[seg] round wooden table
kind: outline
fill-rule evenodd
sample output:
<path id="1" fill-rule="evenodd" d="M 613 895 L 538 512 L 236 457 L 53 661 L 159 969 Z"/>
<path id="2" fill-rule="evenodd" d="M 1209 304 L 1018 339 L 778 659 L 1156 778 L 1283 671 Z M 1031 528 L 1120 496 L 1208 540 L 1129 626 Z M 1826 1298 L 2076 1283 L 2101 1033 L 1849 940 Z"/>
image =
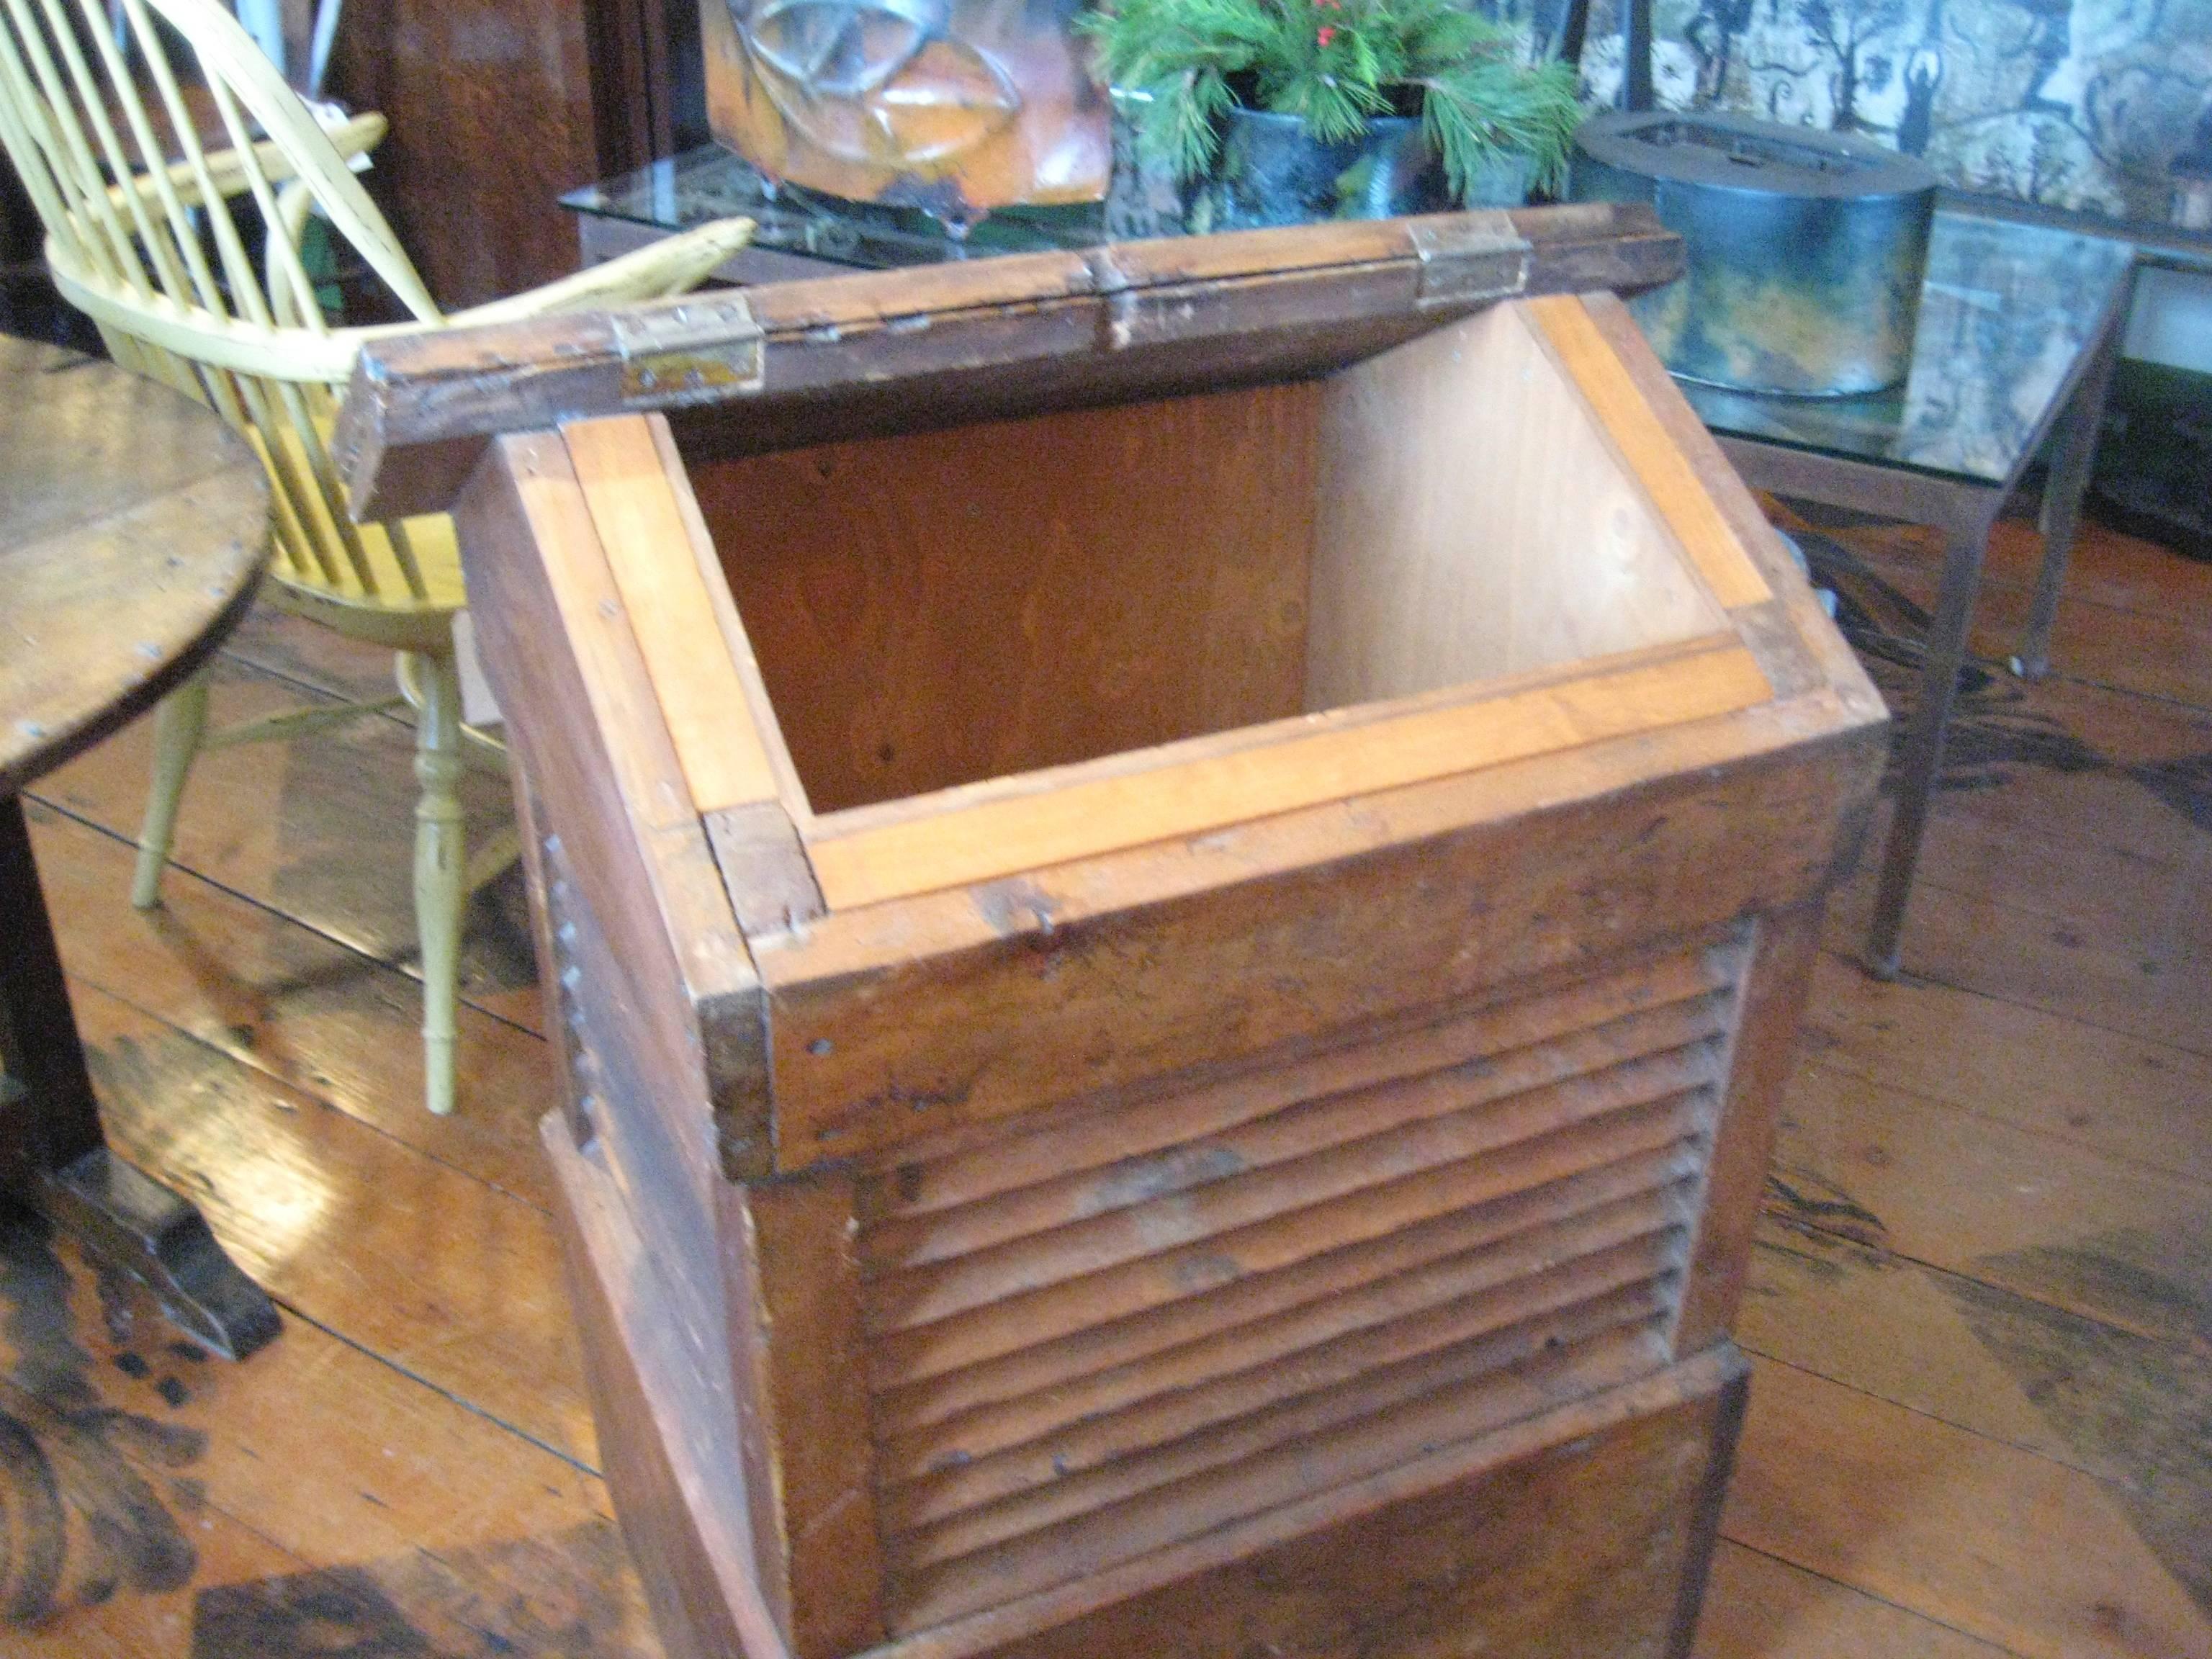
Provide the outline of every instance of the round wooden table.
<path id="1" fill-rule="evenodd" d="M 197 669 L 245 613 L 267 558 L 268 488 L 252 451 L 208 410 L 167 388 L 59 348 L 0 337 L 0 1194 L 34 1207 L 77 1239 L 88 1257 L 145 1281 L 179 1326 L 225 1354 L 238 1358 L 276 1334 L 274 1307 L 224 1255 L 195 1208 L 107 1149 L 36 873 L 19 793 L 31 782 L 141 713 Z"/>

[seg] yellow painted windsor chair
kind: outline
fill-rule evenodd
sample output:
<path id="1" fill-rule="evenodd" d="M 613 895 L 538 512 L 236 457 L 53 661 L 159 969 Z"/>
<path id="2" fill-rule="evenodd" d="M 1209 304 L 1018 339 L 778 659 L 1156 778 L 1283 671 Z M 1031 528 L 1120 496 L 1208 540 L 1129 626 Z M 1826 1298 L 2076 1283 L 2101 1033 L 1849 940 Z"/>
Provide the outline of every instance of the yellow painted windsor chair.
<path id="1" fill-rule="evenodd" d="M 222 732 L 207 731 L 208 689 L 198 681 L 171 695 L 158 713 L 154 775 L 132 896 L 142 908 L 155 903 L 187 772 L 202 748 L 295 734 L 304 727 L 411 704 L 417 726 L 415 902 L 423 985 L 426 1101 L 434 1113 L 453 1109 L 459 933 L 469 878 L 457 786 L 463 740 L 452 623 L 465 602 L 452 526 L 441 517 L 356 526 L 347 518 L 326 442 L 336 401 L 365 339 L 407 329 L 477 323 L 686 291 L 745 242 L 750 222 L 724 220 L 508 300 L 444 316 L 347 162 L 383 136 L 383 118 L 366 114 L 325 131 L 230 14 L 211 0 L 0 0 L 0 138 L 46 224 L 47 265 L 62 295 L 94 319 L 115 361 L 206 401 L 251 440 L 268 470 L 272 493 L 271 601 L 352 636 L 393 649 L 401 696 L 387 701 L 296 712 Z M 331 326 L 301 247 L 311 216 L 319 216 L 415 320 L 383 328 Z"/>

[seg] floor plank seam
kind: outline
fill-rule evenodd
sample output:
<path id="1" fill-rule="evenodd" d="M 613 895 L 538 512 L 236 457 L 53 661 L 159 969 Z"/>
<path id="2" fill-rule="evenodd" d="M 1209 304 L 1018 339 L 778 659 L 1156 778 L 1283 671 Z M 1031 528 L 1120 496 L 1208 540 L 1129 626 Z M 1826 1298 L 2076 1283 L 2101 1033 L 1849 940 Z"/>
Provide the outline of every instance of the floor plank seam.
<path id="1" fill-rule="evenodd" d="M 70 972 L 66 980 L 118 1002 L 210 1054 L 248 1070 L 287 1093 L 337 1113 L 407 1153 L 419 1157 L 549 1219 L 553 1212 L 548 1206 L 435 1152 L 407 1139 L 384 1125 L 348 1107 L 345 1103 L 314 1091 L 258 1063 L 250 1054 L 240 1055 L 185 1027 L 179 1026 L 158 1011 L 137 1003 L 130 996 L 90 976 Z"/>
<path id="2" fill-rule="evenodd" d="M 410 969 L 408 958 L 388 958 L 362 948 L 357 943 L 321 928 L 173 858 L 166 867 L 258 911 L 287 923 L 372 965 L 397 974 L 419 988 L 419 971 Z M 120 846 L 136 848 L 136 838 L 125 835 L 36 790 L 24 792 L 24 799 Z M 463 995 L 461 1000 L 465 1006 L 512 1030 L 543 1042 L 543 1035 L 524 1024 Z"/>
<path id="3" fill-rule="evenodd" d="M 255 674 L 333 705 L 357 700 L 357 692 L 344 687 L 305 679 L 298 674 L 243 652 L 233 644 L 222 647 L 218 656 Z M 396 723 L 411 732 L 415 727 L 412 720 L 403 720 L 389 711 L 380 711 L 380 717 Z"/>
<path id="4" fill-rule="evenodd" d="M 2169 1333 L 2124 1324 L 2110 1317 L 2055 1302 L 2008 1284 L 1981 1279 L 1890 1247 L 1872 1245 L 1849 1233 L 1821 1225 L 1816 1221 L 1770 1204 L 1761 1206 L 1764 1216 L 1787 1228 L 1817 1233 L 1855 1249 L 1882 1255 L 1890 1260 L 2006 1295 L 2068 1318 L 2078 1320 L 2118 1336 L 2184 1352 L 2187 1346 Z M 1793 1364 L 1792 1369 L 1803 1370 L 1808 1368 Z"/>
<path id="5" fill-rule="evenodd" d="M 1893 983 L 1899 989 L 1911 989 L 1917 985 L 1930 986 L 2001 1007 L 2019 1009 L 2034 1016 L 2151 1047 L 2198 1058 L 2194 1050 L 2163 1039 L 2131 1032 L 2118 1032 L 2075 1013 L 2015 1000 L 1979 986 L 1951 984 L 1936 980 L 1906 967 Z M 1820 946 L 1820 955 L 1863 978 L 1871 979 L 1857 955 L 1829 944 Z"/>
<path id="6" fill-rule="evenodd" d="M 282 668 L 225 647 L 217 654 L 252 673 L 334 706 L 362 700 L 356 690 L 306 680 Z M 379 709 L 364 715 L 386 720 L 411 735 L 416 731 L 416 721 L 410 716 L 403 717 L 391 709 Z M 465 744 L 463 753 L 466 762 L 474 751 Z M 402 695 L 395 674 L 392 695 Z M 489 763 L 478 758 L 477 763 L 489 766 Z"/>
<path id="7" fill-rule="evenodd" d="M 1973 1104 L 1878 1076 L 1874 1071 L 1859 1069 L 1824 1058 L 1813 1063 L 1877 1087 L 1887 1094 L 1903 1097 L 1936 1109 L 2002 1127 L 2014 1133 L 2089 1152 L 2101 1162 L 2201 1188 L 2208 1194 L 2208 1207 L 2212 1207 L 2212 1182 L 2191 1170 L 2155 1163 L 2124 1152 L 2115 1150 L 2090 1139 L 2079 1138 L 2008 1117 Z"/>
<path id="8" fill-rule="evenodd" d="M 271 1291 L 270 1297 L 282 1311 L 408 1381 L 461 1408 L 477 1419 L 561 1462 L 573 1470 L 598 1480 L 604 1480 L 604 1471 L 462 1395 L 439 1384 L 406 1365 L 305 1312 L 283 1296 Z"/>
<path id="9" fill-rule="evenodd" d="M 2038 680 L 2018 680 L 2023 685 L 2062 684 L 2086 688 L 2117 696 L 2128 697 L 2197 715 L 2212 714 L 2212 706 L 2136 686 L 2124 685 L 2055 667 Z M 1988 672 L 2013 680 L 2008 658 L 1979 659 L 1979 665 Z M 2212 647 L 2212 636 L 2208 636 L 2207 646 Z M 2118 612 L 2122 615 L 2136 616 L 2141 613 Z"/>
<path id="10" fill-rule="evenodd" d="M 2088 1462 L 2055 1454 L 2048 1448 L 1990 1431 L 1974 1425 L 1876 1391 L 1800 1359 L 1794 1359 L 1749 1340 L 1738 1339 L 1742 1351 L 1765 1362 L 1805 1375 L 1959 1432 L 1967 1434 L 1982 1442 L 2037 1457 L 2040 1461 L 2081 1474 L 2124 1497 L 2125 1493 L 2111 1477 Z M 1948 1276 L 1965 1279 L 1967 1276 L 1953 1274 Z M 1942 1269 L 1927 1269 L 1942 1274 Z"/>
<path id="11" fill-rule="evenodd" d="M 2108 1036 L 2138 1041 L 2148 1041 L 2197 1059 L 2212 1059 L 2212 1044 L 2202 1047 L 2174 1041 L 2168 1037 L 2148 1037 L 2139 1030 L 2083 1018 L 2079 1015 L 2069 1015 L 2078 1023 Z M 1987 994 L 1969 983 L 1926 973 L 1900 973 L 1897 983 L 1902 984 L 1911 981 L 1958 992 Z M 2042 1004 L 2006 999 L 1992 999 L 2007 1002 L 2011 1006 L 2038 1012 L 2054 1012 Z"/>
<path id="12" fill-rule="evenodd" d="M 1843 1580 L 1732 1535 L 1723 1518 L 1720 1534 L 1733 1547 L 1845 1592 L 1982 1644 L 2012 1659 L 2033 1659 L 2019 1650 L 1926 1611 L 1893 1601 L 1875 1590 Z M 1869 1655 L 1867 1659 L 1882 1659 Z"/>
<path id="13" fill-rule="evenodd" d="M 1976 996 L 1992 1002 L 2055 1018 L 2063 1019 L 2106 1036 L 2147 1043 L 2203 1060 L 2212 1059 L 2212 1047 L 2201 1048 L 2086 1018 L 2078 1012 L 2063 1012 L 2038 1003 L 2002 996 L 1967 982 L 1907 968 L 1901 970 L 1892 983 L 1903 990 L 1923 986 Z M 1826 945 L 1823 951 L 1861 974 L 1866 971 L 1857 956 Z"/>

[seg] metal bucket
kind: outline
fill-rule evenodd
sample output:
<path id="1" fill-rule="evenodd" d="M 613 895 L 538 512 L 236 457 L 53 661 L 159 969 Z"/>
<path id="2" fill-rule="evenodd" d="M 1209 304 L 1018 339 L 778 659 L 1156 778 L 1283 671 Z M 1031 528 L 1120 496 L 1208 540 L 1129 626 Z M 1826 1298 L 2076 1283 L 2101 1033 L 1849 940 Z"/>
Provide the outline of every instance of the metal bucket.
<path id="1" fill-rule="evenodd" d="M 1935 205 L 1936 176 L 1924 163 L 1856 137 L 1704 112 L 1620 112 L 1595 116 L 1577 134 L 1571 191 L 1575 198 L 1647 202 L 1687 246 L 1685 278 L 1634 302 L 1637 318 L 1669 370 L 1687 378 L 1747 392 L 1835 397 L 1876 391 L 1901 382 L 1907 374 Z"/>

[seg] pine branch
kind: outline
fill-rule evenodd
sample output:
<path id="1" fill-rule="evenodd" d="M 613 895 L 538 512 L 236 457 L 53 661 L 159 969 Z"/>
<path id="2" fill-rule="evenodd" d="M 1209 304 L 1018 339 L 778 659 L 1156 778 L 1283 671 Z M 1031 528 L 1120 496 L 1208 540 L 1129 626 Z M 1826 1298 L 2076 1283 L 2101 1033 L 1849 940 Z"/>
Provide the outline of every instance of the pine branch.
<path id="1" fill-rule="evenodd" d="M 1297 116 L 1319 142 L 1357 138 L 1370 118 L 1391 112 L 1394 87 L 1419 94 L 1426 141 L 1442 156 L 1454 194 L 1462 199 L 1493 161 L 1525 154 L 1537 181 L 1550 188 L 1563 181 L 1571 136 L 1580 118 L 1574 70 L 1562 64 L 1523 65 L 1515 31 L 1468 9 L 1462 0 L 1120 0 L 1115 12 L 1086 14 L 1077 25 L 1096 41 L 1100 70 L 1113 84 L 1146 94 L 1133 113 L 1141 152 L 1186 180 L 1210 171 L 1218 156 L 1222 121 L 1239 100 L 1232 81 L 1243 80 L 1261 108 Z"/>
<path id="2" fill-rule="evenodd" d="M 1463 201 L 1486 168 L 1510 156 L 1527 156 L 1531 162 L 1531 183 L 1550 191 L 1564 186 L 1571 137 L 1582 118 L 1575 74 L 1564 64 L 1548 64 L 1527 70 L 1516 65 L 1479 59 L 1425 78 L 1424 132 L 1442 155 L 1453 195 Z"/>

